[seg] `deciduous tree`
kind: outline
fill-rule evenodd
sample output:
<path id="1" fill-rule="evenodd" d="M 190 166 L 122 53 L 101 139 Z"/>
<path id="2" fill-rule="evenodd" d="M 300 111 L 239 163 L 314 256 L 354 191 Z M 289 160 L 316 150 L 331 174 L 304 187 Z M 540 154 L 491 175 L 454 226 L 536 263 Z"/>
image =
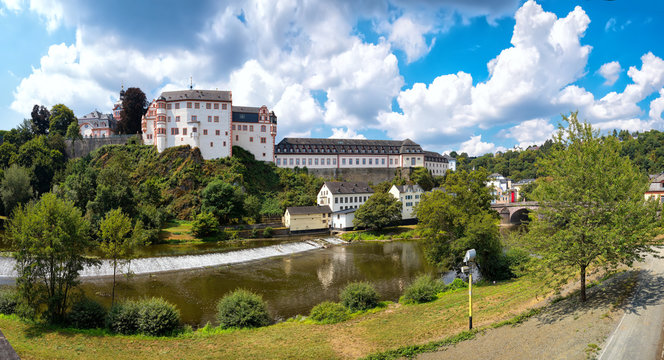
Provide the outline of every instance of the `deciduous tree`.
<path id="1" fill-rule="evenodd" d="M 101 239 L 100 248 L 104 255 L 111 261 L 113 269 L 112 305 L 114 302 L 116 283 L 116 276 L 118 265 L 131 260 L 134 250 L 137 245 L 136 237 L 132 237 L 132 223 L 130 218 L 119 209 L 113 209 L 106 214 L 100 225 L 100 231 Z"/>
<path id="2" fill-rule="evenodd" d="M 241 218 L 244 214 L 244 193 L 241 188 L 237 187 L 218 179 L 210 182 L 202 192 L 202 210 L 211 212 L 219 219 L 221 224 L 228 224 L 231 220 Z"/>
<path id="3" fill-rule="evenodd" d="M 31 113 L 31 122 L 32 132 L 37 135 L 43 135 L 47 134 L 49 129 L 50 123 L 50 112 L 46 107 L 35 104 Z"/>
<path id="4" fill-rule="evenodd" d="M 79 273 L 85 265 L 90 265 L 96 262 L 84 255 L 92 246 L 89 235 L 89 224 L 78 209 L 71 202 L 58 199 L 52 192 L 43 195 L 38 202 L 19 207 L 14 213 L 7 226 L 7 236 L 11 240 L 14 251 L 13 255 L 16 260 L 16 269 L 18 273 L 16 283 L 20 298 L 21 313 L 33 317 L 39 315 L 45 306 L 47 320 L 54 322 L 63 321 L 69 305 L 71 293 L 79 281 Z"/>
<path id="5" fill-rule="evenodd" d="M 395 198 L 389 193 L 376 193 L 369 197 L 365 203 L 359 206 L 355 213 L 354 222 L 356 228 L 366 228 L 372 230 L 379 230 L 391 225 L 396 224 L 401 218 L 402 203 Z"/>
<path id="6" fill-rule="evenodd" d="M 540 160 L 539 166 L 547 177 L 541 179 L 534 193 L 535 200 L 539 201 L 539 209 L 532 218 L 529 236 L 542 258 L 540 263 L 557 273 L 575 269 L 580 275 L 582 301 L 586 301 L 586 271 L 592 264 L 611 267 L 621 264 L 630 265 L 652 251 L 652 246 L 660 242 L 654 240 L 657 227 L 662 224 L 657 215 L 658 205 L 644 200 L 644 194 L 648 185 L 647 176 L 639 171 L 628 158 L 620 155 L 620 142 L 614 137 L 603 137 L 587 123 L 579 123 L 576 112 L 562 117 L 567 124 L 567 128 L 560 128 L 555 140 L 560 146 L 553 150 L 549 156 Z"/>
<path id="7" fill-rule="evenodd" d="M 3 178 L 0 184 L 0 193 L 6 214 L 10 215 L 12 210 L 18 205 L 28 202 L 33 197 L 33 191 L 30 182 L 30 172 L 26 169 L 17 165 L 13 165 L 5 170 Z"/>
<path id="8" fill-rule="evenodd" d="M 66 106 L 62 104 L 58 104 L 53 106 L 51 110 L 51 114 L 49 120 L 49 133 L 57 133 L 63 136 L 65 135 L 69 126 L 73 123 L 77 123 L 77 120 L 72 110 Z"/>
<path id="9" fill-rule="evenodd" d="M 131 87 L 126 90 L 122 103 L 122 107 L 121 118 L 118 122 L 117 129 L 120 134 L 135 134 L 140 132 L 141 128 L 141 117 L 145 114 L 148 107 L 146 96 L 140 88 Z"/>

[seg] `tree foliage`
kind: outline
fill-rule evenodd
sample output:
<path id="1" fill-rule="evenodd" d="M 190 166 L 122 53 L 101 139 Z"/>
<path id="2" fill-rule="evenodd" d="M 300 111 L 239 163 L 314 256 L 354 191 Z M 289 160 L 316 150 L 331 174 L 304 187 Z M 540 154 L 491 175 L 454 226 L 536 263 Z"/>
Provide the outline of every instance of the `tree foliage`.
<path id="1" fill-rule="evenodd" d="M 486 185 L 488 173 L 482 169 L 477 171 L 460 170 L 447 174 L 442 185 L 445 191 L 437 190 L 424 194 L 416 210 L 419 222 L 418 226 L 424 239 L 427 258 L 433 263 L 449 268 L 458 268 L 461 264 L 464 255 L 467 250 L 473 248 L 477 250 L 477 262 L 482 275 L 490 279 L 496 279 L 505 277 L 505 269 L 501 266 L 502 260 L 502 249 L 499 235 L 497 214 L 489 208 L 492 197 L 490 190 Z"/>
<path id="2" fill-rule="evenodd" d="M 143 91 L 139 88 L 131 87 L 126 90 L 122 103 L 121 119 L 118 121 L 117 128 L 118 133 L 123 134 L 135 134 L 140 132 L 141 128 L 141 118 L 146 113 L 148 106 L 147 98 Z"/>
<path id="3" fill-rule="evenodd" d="M 434 178 L 429 171 L 429 170 L 424 167 L 416 167 L 412 172 L 410 176 L 411 181 L 419 185 L 424 191 L 429 191 L 436 186 L 436 182 Z"/>
<path id="4" fill-rule="evenodd" d="M 48 320 L 55 322 L 64 321 L 72 292 L 78 283 L 79 273 L 85 265 L 93 264 L 94 260 L 85 257 L 85 253 L 93 246 L 89 236 L 89 224 L 83 217 L 80 211 L 70 202 L 59 199 L 51 192 L 43 195 L 38 202 L 19 207 L 7 227 L 7 236 L 11 240 L 14 251 L 13 255 L 16 260 L 17 279 L 16 283 L 20 298 L 20 313 L 30 317 L 38 316 L 45 306 L 45 315 Z"/>
<path id="5" fill-rule="evenodd" d="M 33 133 L 37 135 L 47 135 L 50 125 L 50 117 L 51 115 L 49 111 L 46 107 L 35 104 L 33 107 L 31 114 L 31 128 Z"/>
<path id="6" fill-rule="evenodd" d="M 396 224 L 401 218 L 402 203 L 395 198 L 389 193 L 375 193 L 367 199 L 368 200 L 355 211 L 354 223 L 356 228 L 366 228 L 372 230 L 379 230 L 391 225 Z"/>
<path id="7" fill-rule="evenodd" d="M 575 269 L 579 272 L 581 280 L 581 300 L 586 300 L 585 278 L 588 267 L 593 264 L 611 267 L 621 264 L 629 265 L 653 250 L 655 231 L 660 224 L 657 214 L 658 206 L 654 203 L 644 201 L 644 193 L 648 185 L 648 180 L 626 156 L 620 156 L 620 142 L 614 137 L 601 137 L 588 123 L 579 123 L 576 112 L 562 118 L 569 126 L 565 129 L 561 127 L 555 139 L 560 146 L 552 152 L 549 157 L 540 159 L 539 164 L 546 176 L 538 185 L 534 193 L 535 200 L 539 201 L 540 207 L 532 218 L 529 235 L 542 259 L 541 263 L 556 272 Z"/>
<path id="8" fill-rule="evenodd" d="M 240 219 L 244 214 L 244 193 L 241 188 L 230 184 L 218 179 L 211 182 L 206 186 L 201 195 L 202 199 L 202 207 L 203 211 L 208 211 L 214 214 L 222 224 L 227 224 L 233 219 Z"/>
<path id="9" fill-rule="evenodd" d="M 57 104 L 52 107 L 50 116 L 49 121 L 49 133 L 54 134 L 56 133 L 60 135 L 64 137 L 71 123 L 77 123 L 77 120 L 72 110 L 66 106 L 62 104 Z"/>
<path id="10" fill-rule="evenodd" d="M 115 297 L 116 275 L 118 264 L 130 261 L 137 243 L 136 239 L 132 235 L 132 223 L 130 218 L 119 209 L 113 209 L 106 214 L 100 225 L 100 234 L 101 242 L 99 247 L 103 254 L 111 261 L 113 268 L 112 301 L 112 305 Z"/>
<path id="11" fill-rule="evenodd" d="M 13 165 L 5 170 L 3 178 L 0 184 L 0 193 L 4 208 L 7 215 L 11 214 L 11 212 L 17 205 L 26 203 L 33 197 L 33 191 L 30 182 L 30 174 L 28 170 L 22 167 L 15 165 Z"/>

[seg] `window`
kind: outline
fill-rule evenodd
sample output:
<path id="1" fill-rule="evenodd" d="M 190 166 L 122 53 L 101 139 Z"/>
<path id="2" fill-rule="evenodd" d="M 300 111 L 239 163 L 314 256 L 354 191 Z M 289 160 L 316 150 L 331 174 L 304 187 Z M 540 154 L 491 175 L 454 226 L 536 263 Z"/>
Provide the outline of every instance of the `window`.
<path id="1" fill-rule="evenodd" d="M 169 122 L 171 122 L 171 118 L 169 115 L 167 118 L 168 123 Z"/>
<path id="2" fill-rule="evenodd" d="M 223 141 L 223 146 L 226 147 L 226 141 Z"/>
<path id="3" fill-rule="evenodd" d="M 222 105 L 222 110 L 226 110 L 227 108 L 227 104 L 225 103 L 223 104 Z"/>
<path id="4" fill-rule="evenodd" d="M 337 204 L 339 199 L 340 198 L 335 198 L 334 201 L 335 199 L 335 204 Z"/>
<path id="5" fill-rule="evenodd" d="M 317 157 L 315 160 L 315 165 L 319 165 L 319 161 Z"/>
<path id="6" fill-rule="evenodd" d="M 276 162 L 278 166 L 281 165 L 281 159 L 277 158 L 276 161 Z"/>
<path id="7" fill-rule="evenodd" d="M 187 108 L 192 108 L 192 103 L 191 102 L 187 102 Z"/>
<path id="8" fill-rule="evenodd" d="M 180 107 L 180 103 L 175 103 L 175 109 L 179 109 Z"/>
<path id="9" fill-rule="evenodd" d="M 211 103 L 206 103 L 206 109 L 211 109 Z"/>
<path id="10" fill-rule="evenodd" d="M 312 160 L 310 157 L 308 160 L 308 165 L 312 165 Z"/>
<path id="11" fill-rule="evenodd" d="M 358 197 L 354 197 L 354 202 L 358 202 Z"/>
<path id="12" fill-rule="evenodd" d="M 246 131 L 247 131 L 247 125 L 243 125 L 242 127 L 244 128 L 241 130 Z"/>
<path id="13" fill-rule="evenodd" d="M 215 130 L 215 135 L 218 136 L 220 135 L 220 130 Z"/>
<path id="14" fill-rule="evenodd" d="M 228 136 L 228 131 L 226 131 L 225 134 L 225 136 Z"/>
<path id="15" fill-rule="evenodd" d="M 299 166 L 300 164 L 300 160 L 298 157 L 296 160 L 296 165 Z"/>
<path id="16" fill-rule="evenodd" d="M 342 160 L 342 165 L 346 165 L 346 159 L 344 158 L 340 159 Z"/>
<path id="17" fill-rule="evenodd" d="M 214 122 L 219 122 L 219 116 L 214 116 Z"/>
<path id="18" fill-rule="evenodd" d="M 372 165 L 372 160 L 374 160 L 370 158 L 369 161 L 369 165 Z"/>
<path id="19" fill-rule="evenodd" d="M 382 160 L 381 163 L 382 165 L 386 165 L 384 164 L 386 163 L 384 158 L 382 159 L 380 160 Z"/>
<path id="20" fill-rule="evenodd" d="M 327 158 L 326 163 L 327 161 L 327 165 L 330 165 L 330 158 Z"/>
<path id="21" fill-rule="evenodd" d="M 264 144 L 266 143 L 266 138 L 265 137 L 261 137 L 261 138 L 260 142 Z"/>
<path id="22" fill-rule="evenodd" d="M 250 139 L 250 142 L 253 142 L 253 137 L 248 138 Z"/>
<path id="23" fill-rule="evenodd" d="M 175 121 L 175 122 L 179 122 L 180 120 L 180 116 L 176 116 Z"/>
<path id="24" fill-rule="evenodd" d="M 236 141 L 239 141 L 239 137 L 240 136 L 236 135 Z"/>
<path id="25" fill-rule="evenodd" d="M 187 135 L 187 128 L 183 128 L 182 130 L 182 134 L 185 135 Z"/>
<path id="26" fill-rule="evenodd" d="M 167 109 L 170 110 L 172 106 L 170 105 L 172 104 L 167 104 Z"/>
<path id="27" fill-rule="evenodd" d="M 217 110 L 219 109 L 219 104 L 217 103 L 214 104 L 214 109 Z"/>
<path id="28" fill-rule="evenodd" d="M 211 122 L 212 120 L 212 116 L 208 116 L 208 122 Z"/>
<path id="29" fill-rule="evenodd" d="M 290 158 L 289 161 L 289 165 L 293 165 L 293 158 Z"/>
<path id="30" fill-rule="evenodd" d="M 208 135 L 208 130 L 206 129 L 203 130 L 203 135 Z"/>
<path id="31" fill-rule="evenodd" d="M 197 122 L 197 117 L 196 115 L 192 115 L 191 117 L 191 121 L 193 122 Z"/>
<path id="32" fill-rule="evenodd" d="M 261 132 L 266 132 L 266 127 L 267 126 L 263 125 L 261 127 Z"/>
<path id="33" fill-rule="evenodd" d="M 250 125 L 249 127 L 249 131 L 253 131 L 252 132 L 254 131 L 253 125 Z"/>
<path id="34" fill-rule="evenodd" d="M 363 158 L 362 161 L 362 165 L 366 165 L 366 158 Z"/>
<path id="35" fill-rule="evenodd" d="M 195 110 L 196 109 L 200 109 L 200 103 L 196 102 L 194 105 Z"/>
<path id="36" fill-rule="evenodd" d="M 213 142 L 210 142 L 210 147 L 213 147 Z"/>
<path id="37" fill-rule="evenodd" d="M 337 165 L 337 160 L 335 157 L 333 160 L 333 165 Z"/>
<path id="38" fill-rule="evenodd" d="M 232 126 L 232 130 L 236 130 L 236 128 L 234 124 Z"/>
<path id="39" fill-rule="evenodd" d="M 406 202 L 406 206 L 409 207 L 413 206 L 412 205 L 412 202 Z"/>
<path id="40" fill-rule="evenodd" d="M 197 131 L 197 127 L 193 127 L 192 130 L 193 133 L 196 133 Z"/>
<path id="41" fill-rule="evenodd" d="M 367 199 L 367 196 L 364 196 L 364 200 L 366 203 Z"/>

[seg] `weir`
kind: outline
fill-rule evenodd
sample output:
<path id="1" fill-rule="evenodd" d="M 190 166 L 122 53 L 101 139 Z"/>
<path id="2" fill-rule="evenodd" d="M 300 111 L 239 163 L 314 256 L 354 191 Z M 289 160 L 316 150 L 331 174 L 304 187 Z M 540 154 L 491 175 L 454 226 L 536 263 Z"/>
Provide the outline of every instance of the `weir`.
<path id="1" fill-rule="evenodd" d="M 323 248 L 332 245 L 345 244 L 346 242 L 338 238 L 331 237 L 290 243 L 227 252 L 196 255 L 171 256 L 133 259 L 130 264 L 118 265 L 117 274 L 125 274 L 130 271 L 134 274 L 144 274 L 202 268 L 241 263 L 273 257 L 294 254 Z M 113 267 L 111 261 L 103 259 L 100 265 L 87 267 L 80 272 L 80 277 L 104 277 L 113 275 Z M 0 257 L 0 277 L 9 278 L 14 278 L 18 275 L 15 270 L 15 260 L 10 257 Z"/>

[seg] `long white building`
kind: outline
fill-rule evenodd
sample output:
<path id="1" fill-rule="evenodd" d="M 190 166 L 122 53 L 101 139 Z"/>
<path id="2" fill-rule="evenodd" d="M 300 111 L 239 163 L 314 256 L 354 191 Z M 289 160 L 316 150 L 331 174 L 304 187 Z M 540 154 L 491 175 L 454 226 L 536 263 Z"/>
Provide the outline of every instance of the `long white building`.
<path id="1" fill-rule="evenodd" d="M 368 184 L 369 183 L 355 182 L 330 182 L 328 181 L 323 184 L 317 196 L 317 204 L 320 206 L 330 206 L 333 213 L 339 211 L 349 209 L 357 209 L 360 205 L 364 204 L 367 200 L 374 192 Z"/>
<path id="2" fill-rule="evenodd" d="M 228 91 L 206 90 L 191 90 L 164 92 L 151 103 L 142 121 L 142 134 L 144 145 L 155 145 L 160 153 L 168 147 L 186 145 L 199 148 L 204 159 L 213 159 L 232 156 L 232 145 L 239 145 L 253 154 L 257 160 L 274 162 L 274 145 L 277 128 L 277 119 L 273 112 L 269 112 L 266 106 L 254 107 L 232 106 L 232 93 Z"/>

